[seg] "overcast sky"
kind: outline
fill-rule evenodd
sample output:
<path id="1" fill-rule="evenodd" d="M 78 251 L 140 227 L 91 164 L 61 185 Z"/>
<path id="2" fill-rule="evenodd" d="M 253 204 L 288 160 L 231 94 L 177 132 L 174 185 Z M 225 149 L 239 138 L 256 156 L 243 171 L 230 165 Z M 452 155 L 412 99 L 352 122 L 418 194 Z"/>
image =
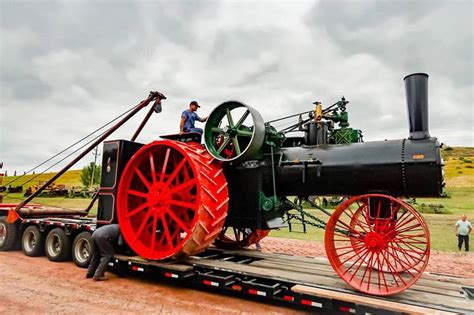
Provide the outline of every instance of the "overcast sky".
<path id="1" fill-rule="evenodd" d="M 474 146 L 473 113 L 473 1 L 465 1 L 199 1 L 174 2 L 140 1 L 0 1 L 0 34 L 1 62 L 0 161 L 4 162 L 4 170 L 22 172 L 38 164 L 144 99 L 150 90 L 159 90 L 169 98 L 163 102 L 163 113 L 154 115 L 138 141 L 148 143 L 162 134 L 177 133 L 181 110 L 187 108 L 190 100 L 197 100 L 202 106 L 198 113 L 205 117 L 215 106 L 230 99 L 243 101 L 257 109 L 266 120 L 310 109 L 316 99 L 329 106 L 343 95 L 350 101 L 349 112 L 352 126 L 363 130 L 366 141 L 403 138 L 409 135 L 403 81 L 405 75 L 415 72 L 429 73 L 430 133 L 450 146 Z M 130 138 L 145 111 L 128 124 L 112 138 Z M 90 155 L 75 168 L 80 168 L 94 158 Z"/>

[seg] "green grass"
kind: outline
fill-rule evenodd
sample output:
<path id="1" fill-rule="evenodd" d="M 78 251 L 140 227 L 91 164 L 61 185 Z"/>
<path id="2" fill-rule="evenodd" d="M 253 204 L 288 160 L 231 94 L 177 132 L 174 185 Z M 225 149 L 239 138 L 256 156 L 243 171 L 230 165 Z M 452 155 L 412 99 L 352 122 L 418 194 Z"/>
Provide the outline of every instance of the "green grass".
<path id="1" fill-rule="evenodd" d="M 46 207 L 57 207 L 66 209 L 77 210 L 83 210 L 91 203 L 91 198 L 74 198 L 56 197 L 46 198 L 38 197 L 33 199 L 34 200 L 29 203 L 33 204 L 37 203 L 45 206 Z M 25 198 L 22 193 L 13 193 L 6 196 L 3 201 L 5 203 L 18 203 Z M 91 211 L 91 212 L 96 214 L 97 202 Z"/>
<path id="2" fill-rule="evenodd" d="M 23 186 L 23 193 L 12 193 L 10 194 L 4 193 L 5 196 L 3 202 L 6 203 L 18 203 L 26 198 L 22 195 L 26 189 L 31 186 L 36 186 L 40 184 L 40 182 L 45 182 L 52 178 L 56 173 L 51 173 L 39 174 L 20 176 L 12 176 L 4 177 L 2 185 Z M 92 199 L 80 198 L 67 198 L 61 197 L 43 198 L 37 197 L 30 203 L 38 203 L 46 206 L 63 208 L 67 209 L 82 210 L 86 208 Z M 81 170 L 71 170 L 66 172 L 54 182 L 58 185 L 63 184 L 68 188 L 82 186 L 80 178 L 81 174 Z M 96 213 L 97 209 L 97 204 L 91 209 L 91 213 Z"/>

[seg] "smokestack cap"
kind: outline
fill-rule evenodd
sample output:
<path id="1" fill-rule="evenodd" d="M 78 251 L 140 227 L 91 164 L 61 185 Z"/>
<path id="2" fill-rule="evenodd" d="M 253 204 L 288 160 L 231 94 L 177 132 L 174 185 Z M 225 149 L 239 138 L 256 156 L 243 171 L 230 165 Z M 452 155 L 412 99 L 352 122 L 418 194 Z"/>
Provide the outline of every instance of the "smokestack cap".
<path id="1" fill-rule="evenodd" d="M 406 80 L 408 77 L 418 75 L 423 75 L 427 77 L 428 77 L 430 76 L 426 73 L 413 73 L 411 74 L 410 74 L 406 76 L 405 76 L 403 80 Z"/>

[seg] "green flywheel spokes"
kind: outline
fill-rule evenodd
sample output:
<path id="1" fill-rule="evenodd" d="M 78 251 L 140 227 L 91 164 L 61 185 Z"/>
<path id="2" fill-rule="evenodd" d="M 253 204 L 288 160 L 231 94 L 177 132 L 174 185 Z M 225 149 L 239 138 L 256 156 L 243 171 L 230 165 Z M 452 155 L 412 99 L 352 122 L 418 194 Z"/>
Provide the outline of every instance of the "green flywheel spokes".
<path id="1" fill-rule="evenodd" d="M 211 154 L 216 158 L 222 161 L 231 161 L 240 158 L 244 156 L 248 157 L 257 153 L 263 143 L 264 135 L 264 123 L 259 113 L 247 105 L 233 101 L 221 104 L 211 113 L 206 124 L 204 136 L 206 147 Z"/>
<path id="2" fill-rule="evenodd" d="M 230 152 L 235 152 L 236 155 L 240 155 L 242 152 L 239 141 L 239 137 L 244 137 L 251 138 L 253 135 L 253 129 L 243 125 L 243 123 L 250 113 L 250 110 L 246 110 L 240 119 L 239 119 L 235 125 L 230 109 L 226 108 L 226 117 L 229 125 L 223 128 L 217 127 L 212 127 L 211 129 L 212 133 L 216 134 L 216 145 L 217 153 L 222 156 L 224 149 L 228 148 L 227 149 L 225 157 L 229 157 L 228 154 Z M 229 146 L 233 147 L 233 151 L 230 147 Z"/>

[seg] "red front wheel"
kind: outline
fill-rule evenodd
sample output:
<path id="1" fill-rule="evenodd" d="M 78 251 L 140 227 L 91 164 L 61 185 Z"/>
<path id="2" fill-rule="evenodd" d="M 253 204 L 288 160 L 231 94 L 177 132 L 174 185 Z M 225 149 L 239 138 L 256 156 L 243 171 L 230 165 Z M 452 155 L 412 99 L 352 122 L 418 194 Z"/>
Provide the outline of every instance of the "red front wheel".
<path id="1" fill-rule="evenodd" d="M 375 194 L 352 197 L 338 207 L 331 217 L 327 225 L 325 235 L 325 245 L 328 258 L 333 268 L 344 281 L 358 290 L 367 293 L 377 295 L 389 295 L 403 291 L 415 283 L 422 274 L 428 263 L 430 249 L 428 228 L 420 214 L 413 208 L 407 204 L 393 197 Z"/>
<path id="2" fill-rule="evenodd" d="M 117 206 L 118 218 L 122 234 L 129 245 L 137 254 L 145 258 L 158 260 L 171 257 L 176 258 L 182 256 L 195 254 L 203 250 L 210 245 L 221 230 L 227 213 L 228 194 L 227 183 L 220 164 L 216 162 L 199 144 L 185 144 L 173 141 L 157 141 L 143 147 L 135 153 L 125 168 L 119 185 Z"/>

